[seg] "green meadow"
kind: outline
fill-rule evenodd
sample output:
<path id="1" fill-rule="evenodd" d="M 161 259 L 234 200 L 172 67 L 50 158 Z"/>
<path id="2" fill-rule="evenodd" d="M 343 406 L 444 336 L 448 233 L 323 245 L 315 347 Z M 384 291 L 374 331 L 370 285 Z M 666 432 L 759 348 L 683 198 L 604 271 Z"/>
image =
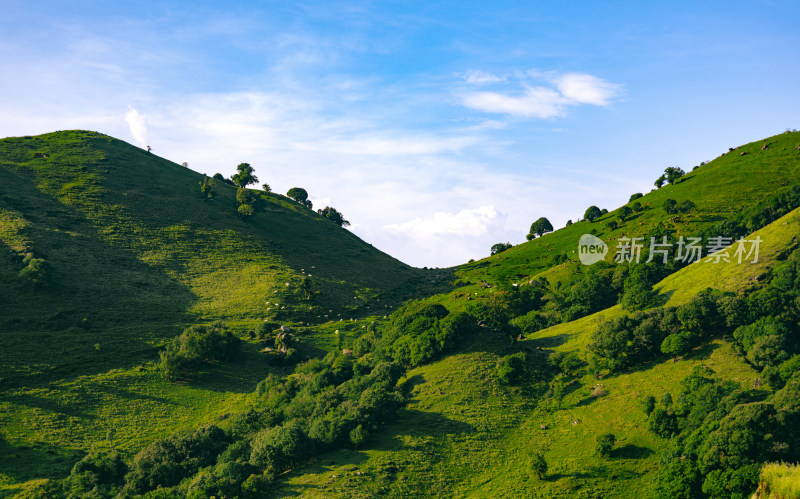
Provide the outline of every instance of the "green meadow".
<path id="1" fill-rule="evenodd" d="M 793 445 L 782 441 L 736 465 L 710 467 L 686 442 L 707 442 L 740 404 L 773 404 L 777 411 L 769 426 L 794 422 L 794 409 L 780 405 L 797 379 L 792 369 L 800 326 L 789 267 L 797 258 L 800 210 L 785 200 L 800 178 L 800 133 L 785 133 L 739 146 L 634 200 L 641 206 L 627 215 L 617 206 L 593 221 L 579 221 L 486 258 L 447 269 L 417 269 L 400 262 L 291 198 L 251 186 L 258 203 L 252 217 L 237 213 L 237 186 L 216 180 L 211 199 L 200 194 L 204 175 L 97 132 L 68 131 L 0 140 L 0 497 L 207 497 L 211 490 L 228 497 L 635 497 L 664 497 L 669 475 L 664 464 L 677 446 L 699 469 L 695 482 L 681 485 L 689 497 L 741 497 L 741 489 L 767 497 L 799 497 Z M 619 237 L 692 236 L 731 224 L 741 213 L 753 213 L 746 238 L 762 238 L 758 262 L 697 262 L 651 277 L 646 290 L 655 297 L 641 310 L 681 310 L 711 287 L 752 314 L 728 328 L 699 328 L 683 355 L 667 355 L 655 345 L 646 360 L 617 369 L 593 347 L 606 324 L 638 313 L 622 303 L 624 273 L 604 304 L 575 311 L 564 305 L 596 271 L 578 262 L 577 243 L 582 234 L 592 233 L 609 244 L 607 282 L 613 281 L 615 245 Z M 76 477 L 75 464 L 99 449 L 113 449 L 131 470 L 149 445 L 211 425 L 227 431 L 223 448 L 253 447 L 252 453 L 232 460 L 242 468 L 219 489 L 202 481 L 223 469 L 225 449 L 168 483 L 135 489 L 130 477 L 87 485 Z M 165 379 L 163 355 L 186 329 L 222 321 L 240 349 L 234 360 L 200 357 L 176 379 Z M 740 399 L 718 404 L 717 418 L 693 426 L 692 391 L 681 392 L 684 380 L 699 367 L 710 368 L 727 397 L 736 385 Z M 273 428 L 299 428 L 313 451 L 290 453 L 265 466 L 257 450 Z M 783 345 L 760 356 L 743 337 L 746 327 L 766 317 L 780 317 Z M 676 403 L 662 407 L 676 425 L 671 434 L 658 434 L 642 404 L 649 395 L 660 401 L 667 392 Z M 369 429 L 368 436 L 341 430 L 343 437 L 320 436 L 322 421 L 332 425 L 348 411 L 358 414 L 350 426 Z M 712 491 L 715 476 L 758 465 L 759 472 L 723 493 Z M 525 359 L 512 381 L 499 370 L 514 355 Z M 597 454 L 597 437 L 610 432 L 616 438 L 609 455 Z M 379 389 L 393 402 L 367 403 L 362 393 Z M 280 350 L 280 325 L 291 329 L 291 353 Z M 668 213 L 665 200 L 694 203 L 690 211 Z M 529 330 L 521 318 L 531 314 L 549 321 Z M 389 383 L 380 377 L 389 364 L 403 373 Z M 248 410 L 269 422 L 242 424 Z M 539 459 L 547 461 L 546 472 L 536 472 Z"/>

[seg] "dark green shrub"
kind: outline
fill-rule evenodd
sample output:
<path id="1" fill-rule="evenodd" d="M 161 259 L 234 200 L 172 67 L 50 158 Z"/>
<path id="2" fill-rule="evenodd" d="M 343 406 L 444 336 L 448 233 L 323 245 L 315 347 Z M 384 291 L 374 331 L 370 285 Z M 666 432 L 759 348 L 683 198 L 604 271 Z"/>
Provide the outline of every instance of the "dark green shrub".
<path id="1" fill-rule="evenodd" d="M 496 369 L 496 375 L 501 382 L 509 385 L 518 383 L 524 380 L 527 370 L 527 355 L 523 352 L 519 352 L 514 354 L 505 356 L 498 361 Z"/>
<path id="2" fill-rule="evenodd" d="M 132 493 L 142 493 L 160 486 L 167 487 L 178 484 L 183 478 L 193 475 L 201 468 L 213 464 L 217 456 L 227 446 L 227 438 L 224 432 L 216 426 L 212 425 L 197 430 L 190 434 L 176 435 L 163 439 L 154 441 L 136 455 L 130 467 L 130 471 L 126 477 L 127 487 Z"/>
<path id="3" fill-rule="evenodd" d="M 610 456 L 613 448 L 616 442 L 616 438 L 614 434 L 610 433 L 604 433 L 606 434 L 599 435 L 596 439 L 596 445 L 595 449 L 598 455 L 605 458 L 611 457 Z"/>
<path id="4" fill-rule="evenodd" d="M 27 264 L 19 273 L 20 278 L 29 282 L 38 287 L 46 286 L 50 282 L 51 276 L 51 266 L 46 260 L 39 258 L 27 258 L 22 261 Z"/>
<path id="5" fill-rule="evenodd" d="M 310 456 L 313 450 L 312 444 L 304 432 L 295 424 L 284 425 L 263 430 L 252 440 L 252 451 L 250 457 L 250 463 L 259 470 L 267 470 L 271 468 L 278 472 L 282 471 L 302 462 Z"/>
<path id="6" fill-rule="evenodd" d="M 67 480 L 67 485 L 74 494 L 80 492 L 87 492 L 97 489 L 110 491 L 114 487 L 122 485 L 128 468 L 119 453 L 115 450 L 108 450 L 95 448 L 74 465 Z"/>

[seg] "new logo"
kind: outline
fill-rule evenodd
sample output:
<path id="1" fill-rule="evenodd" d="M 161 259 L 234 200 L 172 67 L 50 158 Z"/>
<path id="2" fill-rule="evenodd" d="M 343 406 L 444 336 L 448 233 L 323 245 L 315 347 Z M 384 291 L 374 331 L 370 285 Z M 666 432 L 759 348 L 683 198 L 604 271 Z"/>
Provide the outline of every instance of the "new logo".
<path id="1" fill-rule="evenodd" d="M 602 239 L 590 234 L 583 234 L 579 240 L 578 251 L 578 255 L 581 263 L 588 266 L 603 260 L 608 252 L 608 248 L 606 244 Z"/>

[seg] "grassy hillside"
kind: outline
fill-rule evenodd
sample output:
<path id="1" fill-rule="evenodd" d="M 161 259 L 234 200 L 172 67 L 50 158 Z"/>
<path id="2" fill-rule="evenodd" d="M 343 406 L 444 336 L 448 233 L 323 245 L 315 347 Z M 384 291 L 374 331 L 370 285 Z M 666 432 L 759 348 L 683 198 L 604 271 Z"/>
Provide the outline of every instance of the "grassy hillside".
<path id="1" fill-rule="evenodd" d="M 489 258 L 444 271 L 413 269 L 382 253 L 344 229 L 282 195 L 259 193 L 261 205 L 253 217 L 238 217 L 235 187 L 218 182 L 214 199 L 204 202 L 200 192 L 201 175 L 118 140 L 93 132 L 62 132 L 0 141 L 0 359 L 0 496 L 27 493 L 47 478 L 66 478 L 75 462 L 97 445 L 118 449 L 127 462 L 152 441 L 211 423 L 229 429 L 246 410 L 265 410 L 265 393 L 253 391 L 269 374 L 276 390 L 296 390 L 266 410 L 274 425 L 299 423 L 309 435 L 325 425 L 306 428 L 357 406 L 359 417 L 386 412 L 380 421 L 372 420 L 367 441 L 324 446 L 312 457 L 274 471 L 268 496 L 621 497 L 648 497 L 663 452 L 671 443 L 650 431 L 640 403 L 645 396 L 673 392 L 696 365 L 712 368 L 720 378 L 748 387 L 763 386 L 759 375 L 725 336 L 714 337 L 678 360 L 657 356 L 644 365 L 618 372 L 560 368 L 566 357 L 587 365 L 589 345 L 602 322 L 630 313 L 617 304 L 513 340 L 490 324 L 471 322 L 457 344 L 439 347 L 432 361 L 401 361 L 391 353 L 431 347 L 415 338 L 391 337 L 397 314 L 385 320 L 406 299 L 446 306 L 452 316 L 514 296 L 510 284 L 547 286 L 548 299 L 539 301 L 542 309 L 554 305 L 560 288 L 592 274 L 575 260 L 579 235 L 592 232 L 609 243 L 611 261 L 617 236 L 647 236 L 657 230 L 690 236 L 737 215 L 800 179 L 800 133 L 783 134 L 743 146 L 636 200 L 645 208 L 613 228 L 605 222 L 618 219 L 618 209 L 592 222 L 579 222 Z M 743 295 L 757 288 L 798 245 L 800 210 L 794 211 L 752 234 L 763 238 L 758 264 L 694 262 L 656 283 L 657 306 L 683 306 L 708 287 Z M 167 383 L 158 372 L 158 350 L 188 325 L 224 320 L 244 343 L 236 362 L 204 362 L 193 378 Z M 337 399 L 325 398 L 352 382 L 363 383 L 369 370 L 388 358 L 407 369 L 393 393 L 410 398 L 396 413 L 359 399 L 368 385 Z M 300 356 L 326 357 L 325 361 L 298 366 L 270 361 L 261 349 L 274 344 L 247 335 L 264 322 L 292 325 Z M 500 380 L 497 366 L 516 352 L 527 352 L 531 379 L 519 385 Z M 609 459 L 595 453 L 595 437 L 610 431 L 619 438 Z M 661 208 L 666 199 L 693 201 L 695 208 L 677 216 Z M 551 466 L 540 480 L 531 469 L 540 453 Z M 36 286 L 29 277 L 34 262 L 48 281 Z M 430 318 L 414 317 L 408 330 L 423 331 Z M 355 362 L 340 353 L 343 347 L 365 354 Z M 185 494 L 191 474 L 173 493 Z M 564 384 L 561 396 L 555 397 L 555 381 Z M 568 258 L 557 265 L 554 255 Z"/>
<path id="2" fill-rule="evenodd" d="M 205 203 L 199 194 L 202 175 L 113 138 L 91 132 L 73 131 L 0 140 L 0 397 L 0 483 L 18 483 L 37 477 L 65 475 L 83 451 L 112 431 L 116 447 L 134 452 L 151 439 L 219 418 L 245 403 L 245 396 L 271 369 L 257 351 L 264 345 L 246 343 L 243 359 L 234 364 L 212 366 L 187 385 L 165 383 L 153 368 L 160 345 L 190 324 L 222 320 L 241 334 L 266 320 L 306 327 L 329 323 L 331 331 L 317 339 L 324 348 L 339 319 L 386 315 L 405 298 L 440 290 L 447 274 L 412 268 L 379 251 L 352 234 L 284 196 L 270 193 L 255 215 L 243 221 L 236 213 L 235 187 L 217 182 L 215 198 Z M 37 287 L 19 276 L 28 255 L 47 262 L 49 284 Z M 311 300 L 300 286 L 305 279 L 311 283 Z M 316 352 L 313 338 L 307 339 L 306 352 Z"/>
<path id="3" fill-rule="evenodd" d="M 676 236 L 694 236 L 702 229 L 723 220 L 756 203 L 780 188 L 795 184 L 800 176 L 800 132 L 782 134 L 744 145 L 690 171 L 671 185 L 667 184 L 636 199 L 645 208 L 612 230 L 605 223 L 617 219 L 621 208 L 608 207 L 611 211 L 593 222 L 573 220 L 573 224 L 512 248 L 495 256 L 457 267 L 457 273 L 462 280 L 478 284 L 485 280 L 489 284 L 523 282 L 551 268 L 553 255 L 563 255 L 577 262 L 577 242 L 582 234 L 593 233 L 605 241 L 609 247 L 608 262 L 614 257 L 617 237 L 647 236 L 657 225 L 674 232 Z M 697 206 L 688 213 L 677 215 L 668 213 L 661 207 L 666 199 L 675 199 L 678 203 L 689 200 Z M 568 274 L 576 271 L 574 267 L 567 271 L 544 274 L 554 280 L 568 279 Z M 575 207 L 580 214 L 587 207 Z M 654 181 L 661 172 L 653 172 Z M 633 201 L 623 206 L 632 207 Z M 769 149 L 762 149 L 766 143 Z"/>
<path id="4" fill-rule="evenodd" d="M 82 374 L 141 360 L 152 354 L 151 344 L 160 337 L 175 335 L 185 323 L 221 319 L 233 324 L 251 324 L 269 318 L 320 323 L 341 314 L 362 316 L 382 313 L 401 299 L 416 294 L 423 272 L 392 259 L 343 229 L 283 196 L 272 194 L 254 217 L 244 220 L 236 215 L 235 187 L 217 182 L 215 199 L 204 203 L 199 190 L 201 175 L 118 140 L 91 132 L 62 132 L 35 137 L 5 139 L 0 142 L 0 296 L 5 310 L 0 322 L 7 350 L 0 366 L 0 378 L 14 382 L 25 376 Z M 23 255 L 30 253 L 49 262 L 51 285 L 35 290 L 18 277 Z M 314 298 L 306 301 L 299 287 L 303 278 L 310 279 Z M 35 349 L 25 348 L 30 344 L 42 345 Z"/>
<path id="5" fill-rule="evenodd" d="M 336 454 L 314 472 L 305 470 L 290 478 L 281 493 L 288 493 L 310 485 L 320 488 L 319 497 L 331 490 L 345 490 L 357 497 L 368 497 L 390 461 L 399 469 L 383 487 L 396 498 L 412 492 L 438 496 L 499 497 L 649 497 L 654 473 L 668 441 L 648 431 L 646 415 L 641 411 L 641 400 L 650 395 L 660 398 L 665 391 L 677 396 L 678 383 L 697 365 L 711 367 L 722 379 L 735 381 L 749 388 L 758 382 L 758 373 L 724 340 L 716 340 L 679 361 L 653 362 L 641 369 L 600 379 L 588 374 L 574 379 L 558 409 L 520 389 L 503 387 L 494 376 L 497 360 L 509 350 L 494 344 L 472 345 L 467 351 L 410 371 L 407 376 L 417 382 L 408 412 L 385 433 L 394 435 L 394 439 L 379 442 L 368 451 Z M 795 245 L 800 228 L 800 208 L 754 234 L 765 240 L 758 264 L 712 263 L 698 262 L 663 280 L 657 287 L 666 305 L 680 305 L 708 286 L 736 292 L 752 285 L 753 278 L 775 265 L 786 249 Z M 625 313 L 618 305 L 584 318 L 544 330 L 521 342 L 523 349 L 577 354 L 586 357 L 586 346 L 600 323 Z M 609 431 L 621 438 L 610 460 L 595 455 L 595 436 Z M 537 480 L 530 470 L 531 455 L 542 451 L 551 466 L 544 480 Z M 608 395 L 595 398 L 591 394 L 599 382 Z M 366 473 L 365 479 L 352 477 L 354 466 Z M 434 418 L 445 418 L 436 425 L 428 423 Z"/>

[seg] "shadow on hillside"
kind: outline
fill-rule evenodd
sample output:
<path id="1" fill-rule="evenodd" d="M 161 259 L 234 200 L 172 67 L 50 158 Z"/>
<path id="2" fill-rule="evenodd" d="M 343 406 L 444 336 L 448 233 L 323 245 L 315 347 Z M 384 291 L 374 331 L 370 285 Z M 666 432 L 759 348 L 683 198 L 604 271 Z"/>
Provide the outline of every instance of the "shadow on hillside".
<path id="1" fill-rule="evenodd" d="M 36 443 L 32 445 L 13 445 L 0 436 L 0 468 L 2 472 L 16 482 L 24 482 L 35 479 L 48 478 L 63 478 L 68 475 L 72 467 L 81 457 L 82 453 L 76 449 L 72 449 L 51 444 Z"/>
<path id="2" fill-rule="evenodd" d="M 287 473 L 283 478 L 288 479 L 295 476 L 310 475 L 325 475 L 331 485 L 330 490 L 327 485 L 321 487 L 317 484 L 295 483 L 289 483 L 284 480 L 280 487 L 266 497 L 301 497 L 311 492 L 319 492 L 320 488 L 328 492 L 333 492 L 332 482 L 338 478 L 354 474 L 359 471 L 359 466 L 365 462 L 370 457 L 366 452 L 350 449 L 340 449 L 316 456 L 298 470 Z M 369 445 L 365 446 L 369 450 Z"/>
<path id="3" fill-rule="evenodd" d="M 33 408 L 52 414 L 58 419 L 69 417 L 80 418 L 90 420 L 95 419 L 96 416 L 82 411 L 77 406 L 82 404 L 65 403 L 55 398 L 40 397 L 26 393 L 17 393 L 15 394 L 7 394 L 2 396 L 2 400 L 14 404 L 24 405 Z M 54 393 L 54 397 L 59 396 Z"/>
<path id="4" fill-rule="evenodd" d="M 196 299 L 189 289 L 168 275 L 167 270 L 144 263 L 139 254 L 124 247 L 126 239 L 117 237 L 119 233 L 135 229 L 131 227 L 120 228 L 124 220 L 102 220 L 99 214 L 94 221 L 77 209 L 42 191 L 33 182 L 33 176 L 20 176 L 0 167 L 0 185 L 4 186 L 0 207 L 22 214 L 28 223 L 24 228 L 24 236 L 30 242 L 25 250 L 33 253 L 34 257 L 45 259 L 51 268 L 49 285 L 39 288 L 14 278 L 0 287 L 0 297 L 6 321 L 1 375 L 7 385 L 41 385 L 51 380 L 96 374 L 114 368 L 130 367 L 153 357 L 151 340 L 179 333 L 177 324 L 190 322 L 186 311 Z M 12 252 L 5 244 L 0 250 Z"/>
<path id="5" fill-rule="evenodd" d="M 639 446 L 632 444 L 628 444 L 612 450 L 610 455 L 612 458 L 631 459 L 644 459 L 656 453 L 651 449 L 643 446 Z"/>
<path id="6" fill-rule="evenodd" d="M 554 336 L 546 337 L 541 337 L 528 339 L 524 342 L 530 346 L 526 347 L 530 349 L 543 348 L 555 348 L 567 342 L 571 338 L 570 334 L 563 333 Z"/>
<path id="7" fill-rule="evenodd" d="M 545 476 L 543 480 L 550 482 L 555 482 L 565 478 L 588 479 L 596 479 L 601 478 L 606 479 L 611 478 L 617 480 L 625 480 L 635 478 L 641 475 L 634 472 L 617 468 L 612 468 L 602 465 L 589 466 L 585 471 L 581 471 L 561 473 L 553 473 Z"/>
<path id="8" fill-rule="evenodd" d="M 157 402 L 162 404 L 177 405 L 177 403 L 171 400 L 161 397 L 139 393 L 119 388 L 118 387 L 105 384 L 97 384 L 93 385 L 92 389 L 104 392 L 114 397 L 121 399 L 147 401 Z"/>
<path id="9" fill-rule="evenodd" d="M 658 306 L 665 306 L 675 292 L 675 290 L 669 290 L 668 292 L 662 293 L 657 296 L 658 304 Z"/>
<path id="10" fill-rule="evenodd" d="M 718 343 L 708 342 L 691 351 L 687 356 L 693 359 L 702 360 L 707 360 L 713 353 L 716 350 L 722 346 Z"/>
<path id="11" fill-rule="evenodd" d="M 186 383 L 191 386 L 222 393 L 249 393 L 254 391 L 257 384 L 271 373 L 280 374 L 287 370 L 293 370 L 293 365 L 271 365 L 266 355 L 259 352 L 260 346 L 256 344 L 245 342 L 240 356 L 236 360 L 218 362 L 204 363 L 199 371 Z"/>
<path id="12" fill-rule="evenodd" d="M 471 433 L 475 431 L 473 426 L 464 422 L 451 419 L 439 413 L 432 413 L 410 409 L 406 409 L 403 414 L 402 418 L 414 424 L 416 429 L 408 434 L 415 436 L 439 436 L 445 434 L 456 434 Z"/>
<path id="13" fill-rule="evenodd" d="M 286 478 L 310 474 L 326 476 L 330 480 L 321 488 L 335 497 L 337 491 L 342 491 L 342 480 L 355 479 L 360 466 L 370 458 L 370 454 L 364 451 L 377 452 L 396 451 L 408 449 L 426 453 L 434 452 L 435 448 L 427 437 L 468 433 L 473 432 L 474 428 L 469 424 L 450 419 L 440 413 L 431 413 L 410 409 L 404 409 L 399 412 L 397 421 L 381 426 L 377 433 L 371 436 L 361 450 L 341 449 L 316 456 L 315 460 L 296 471 L 287 474 Z M 376 459 L 380 464 L 372 462 L 369 469 L 363 472 L 368 476 L 360 475 L 358 481 L 373 475 L 392 476 L 403 468 L 403 464 L 387 460 L 390 454 Z M 281 486 L 271 497 L 294 497 L 303 496 L 313 490 L 319 491 L 321 487 L 315 483 L 307 484 L 288 483 L 284 481 Z M 404 437 L 415 437 L 414 443 L 404 443 Z"/>

